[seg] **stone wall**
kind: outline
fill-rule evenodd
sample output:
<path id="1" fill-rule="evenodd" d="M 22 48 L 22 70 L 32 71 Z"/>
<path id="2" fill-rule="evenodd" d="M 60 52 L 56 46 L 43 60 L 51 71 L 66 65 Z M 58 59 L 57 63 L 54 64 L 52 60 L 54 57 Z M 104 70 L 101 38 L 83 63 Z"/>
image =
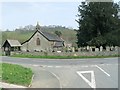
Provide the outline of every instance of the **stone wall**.
<path id="1" fill-rule="evenodd" d="M 74 47 L 70 47 L 72 48 L 71 51 L 73 52 L 77 51 L 78 52 L 86 52 L 84 51 L 89 52 L 94 52 L 107 51 L 118 51 L 119 48 L 120 50 L 120 47 L 116 46 L 107 46 L 103 48 L 101 45 L 99 48 L 94 46 L 85 46 L 87 47 L 82 47 L 75 49 Z"/>
<path id="2" fill-rule="evenodd" d="M 119 54 L 120 55 L 120 53 L 117 52 L 119 51 L 104 51 L 100 52 L 12 52 L 12 54 L 26 54 L 30 55 L 28 54 L 33 55 L 38 55 L 42 56 L 46 55 L 51 56 L 104 56 L 117 55 Z"/>

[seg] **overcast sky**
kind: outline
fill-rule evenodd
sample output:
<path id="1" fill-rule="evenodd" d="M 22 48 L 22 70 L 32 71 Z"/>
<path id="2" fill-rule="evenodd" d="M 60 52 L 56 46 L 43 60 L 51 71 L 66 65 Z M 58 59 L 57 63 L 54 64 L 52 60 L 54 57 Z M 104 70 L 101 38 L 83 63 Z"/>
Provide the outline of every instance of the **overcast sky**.
<path id="1" fill-rule="evenodd" d="M 2 21 L 1 24 L 2 30 L 7 30 L 5 29 L 13 30 L 21 26 L 32 25 L 36 25 L 37 21 L 39 22 L 41 26 L 46 25 L 60 25 L 68 27 L 77 28 L 78 26 L 78 25 L 75 20 L 76 19 L 78 18 L 76 16 L 78 12 L 78 4 L 79 6 L 80 2 L 2 2 L 1 5 L 2 3 L 1 11 L 2 9 L 1 16 Z M 116 2 L 118 1 L 120 0 L 116 0 Z"/>

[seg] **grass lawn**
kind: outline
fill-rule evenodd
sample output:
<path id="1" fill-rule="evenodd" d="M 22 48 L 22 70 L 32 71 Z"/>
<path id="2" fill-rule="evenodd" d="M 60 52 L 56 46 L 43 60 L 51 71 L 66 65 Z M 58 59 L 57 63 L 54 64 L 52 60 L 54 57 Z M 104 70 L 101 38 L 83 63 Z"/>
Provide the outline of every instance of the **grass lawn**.
<path id="1" fill-rule="evenodd" d="M 15 54 L 17 55 L 13 55 L 10 57 L 15 57 L 28 58 L 39 58 L 52 59 L 73 59 L 86 58 L 103 58 L 114 57 L 118 57 L 118 55 L 106 56 L 39 56 L 35 55 L 35 56 L 28 54 L 24 55 L 26 54 Z"/>
<path id="2" fill-rule="evenodd" d="M 2 70 L 0 72 L 2 71 L 2 81 L 7 83 L 16 84 L 20 85 L 27 86 L 31 83 L 31 81 L 33 74 L 31 69 L 29 68 L 25 68 L 19 65 L 10 64 L 4 63 L 0 64 L 1 66 L 2 64 Z"/>

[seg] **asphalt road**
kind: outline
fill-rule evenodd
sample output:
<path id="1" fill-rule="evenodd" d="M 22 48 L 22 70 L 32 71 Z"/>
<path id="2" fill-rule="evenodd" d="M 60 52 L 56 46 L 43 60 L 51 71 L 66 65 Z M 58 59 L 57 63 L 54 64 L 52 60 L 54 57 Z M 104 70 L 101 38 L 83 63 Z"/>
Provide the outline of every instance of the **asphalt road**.
<path id="1" fill-rule="evenodd" d="M 118 58 L 103 58 L 85 59 L 56 59 L 58 60 L 50 59 L 36 59 L 24 58 L 6 57 L 2 57 L 2 62 L 12 63 L 14 64 L 18 64 L 22 65 L 26 67 L 30 67 L 33 71 L 34 73 L 34 77 L 31 88 L 32 87 L 37 88 L 118 88 Z"/>

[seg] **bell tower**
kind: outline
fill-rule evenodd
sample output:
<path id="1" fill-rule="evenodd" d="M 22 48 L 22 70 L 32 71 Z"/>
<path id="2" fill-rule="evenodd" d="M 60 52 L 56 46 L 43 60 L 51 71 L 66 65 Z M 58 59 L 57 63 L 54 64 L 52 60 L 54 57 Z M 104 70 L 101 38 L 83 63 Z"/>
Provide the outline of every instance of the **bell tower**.
<path id="1" fill-rule="evenodd" d="M 39 22 L 37 22 L 37 24 L 35 28 L 37 30 L 41 30 L 41 28 L 39 24 Z"/>

